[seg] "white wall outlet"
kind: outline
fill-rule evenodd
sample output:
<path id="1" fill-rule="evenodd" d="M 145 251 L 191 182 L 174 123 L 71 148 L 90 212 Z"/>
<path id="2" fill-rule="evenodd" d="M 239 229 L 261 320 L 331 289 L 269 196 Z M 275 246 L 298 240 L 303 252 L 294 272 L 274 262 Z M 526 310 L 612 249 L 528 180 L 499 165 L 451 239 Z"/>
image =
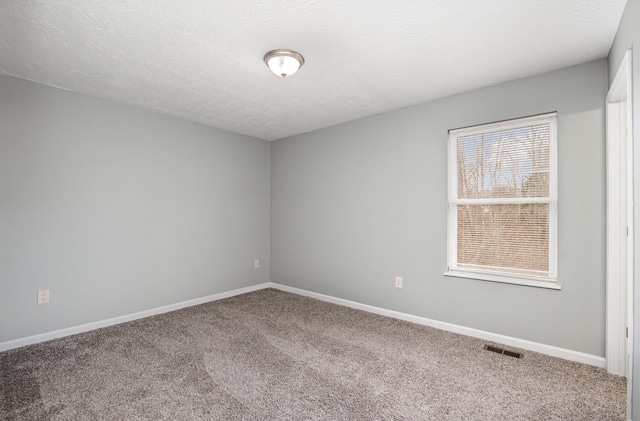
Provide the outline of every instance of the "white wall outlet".
<path id="1" fill-rule="evenodd" d="M 259 259 L 255 259 L 257 260 L 254 260 L 254 268 L 257 269 L 260 267 L 260 263 Z"/>
<path id="2" fill-rule="evenodd" d="M 395 287 L 398 288 L 402 288 L 403 277 L 397 276 L 395 278 Z"/>
<path id="3" fill-rule="evenodd" d="M 38 290 L 37 295 L 37 304 L 45 304 L 49 303 L 49 290 Z"/>

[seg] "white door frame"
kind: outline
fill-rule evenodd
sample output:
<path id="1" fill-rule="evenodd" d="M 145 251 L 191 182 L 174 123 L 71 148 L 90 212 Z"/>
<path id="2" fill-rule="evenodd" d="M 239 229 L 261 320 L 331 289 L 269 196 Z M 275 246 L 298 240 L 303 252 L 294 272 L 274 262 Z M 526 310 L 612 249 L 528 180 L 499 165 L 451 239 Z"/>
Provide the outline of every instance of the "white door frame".
<path id="1" fill-rule="evenodd" d="M 633 278 L 634 274 L 633 259 L 633 143 L 632 110 L 632 61 L 631 50 L 627 50 L 607 96 L 607 221 L 607 269 L 606 273 L 607 297 L 607 326 L 606 349 L 607 371 L 627 378 L 629 396 L 631 392 L 632 354 L 633 316 Z M 628 327 L 628 338 L 625 332 Z"/>

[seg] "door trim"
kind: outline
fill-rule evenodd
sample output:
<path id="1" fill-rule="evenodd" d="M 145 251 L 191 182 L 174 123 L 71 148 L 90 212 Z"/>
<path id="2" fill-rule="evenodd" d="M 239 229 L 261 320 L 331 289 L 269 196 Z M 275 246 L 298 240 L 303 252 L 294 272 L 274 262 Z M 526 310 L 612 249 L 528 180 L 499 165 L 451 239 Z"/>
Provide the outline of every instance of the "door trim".
<path id="1" fill-rule="evenodd" d="M 606 218 L 607 234 L 606 259 L 607 263 L 606 278 L 606 321 L 607 325 L 606 344 L 607 370 L 611 373 L 627 377 L 627 393 L 631 397 L 631 387 L 633 332 L 633 281 L 634 277 L 633 254 L 634 243 L 633 228 L 633 146 L 632 83 L 632 52 L 627 50 L 608 93 L 606 102 L 607 122 L 607 167 L 606 172 L 607 182 L 607 214 Z M 625 339 L 625 328 L 628 328 L 628 335 Z"/>

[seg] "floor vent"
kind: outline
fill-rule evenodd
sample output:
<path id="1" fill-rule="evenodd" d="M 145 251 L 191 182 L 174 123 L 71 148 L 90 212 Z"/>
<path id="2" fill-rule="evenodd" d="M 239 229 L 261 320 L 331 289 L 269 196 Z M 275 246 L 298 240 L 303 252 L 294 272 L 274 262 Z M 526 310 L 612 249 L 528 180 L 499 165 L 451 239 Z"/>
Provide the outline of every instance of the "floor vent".
<path id="1" fill-rule="evenodd" d="M 491 345 L 485 344 L 484 349 L 496 353 L 505 355 L 516 358 L 522 358 L 523 354 L 519 352 L 515 352 Z"/>

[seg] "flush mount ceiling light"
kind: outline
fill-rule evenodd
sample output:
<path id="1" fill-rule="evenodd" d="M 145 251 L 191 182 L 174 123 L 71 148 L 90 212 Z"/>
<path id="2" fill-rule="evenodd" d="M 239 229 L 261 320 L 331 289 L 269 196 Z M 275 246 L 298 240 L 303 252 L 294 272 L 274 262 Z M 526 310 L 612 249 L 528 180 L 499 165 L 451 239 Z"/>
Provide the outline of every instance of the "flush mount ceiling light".
<path id="1" fill-rule="evenodd" d="M 285 49 L 275 49 L 266 53 L 264 57 L 264 61 L 274 74 L 283 78 L 290 76 L 296 73 L 305 62 L 303 56 L 296 51 Z"/>

